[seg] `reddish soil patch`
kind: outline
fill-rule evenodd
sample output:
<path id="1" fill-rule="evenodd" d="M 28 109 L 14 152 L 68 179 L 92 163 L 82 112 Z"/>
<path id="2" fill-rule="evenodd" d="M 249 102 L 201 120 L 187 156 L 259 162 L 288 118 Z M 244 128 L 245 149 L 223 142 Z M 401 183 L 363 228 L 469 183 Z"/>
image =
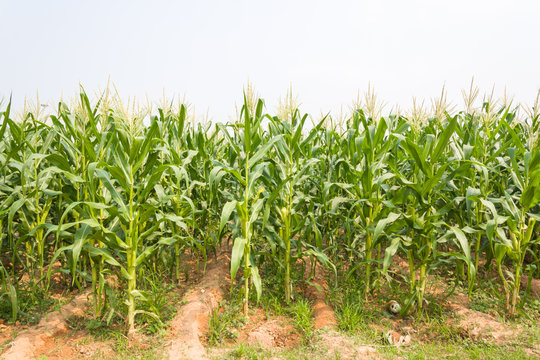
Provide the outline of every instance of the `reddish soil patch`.
<path id="1" fill-rule="evenodd" d="M 249 323 L 237 330 L 237 337 L 234 339 L 227 339 L 221 344 L 217 346 L 208 348 L 208 357 L 212 359 L 221 359 L 226 358 L 228 353 L 234 349 L 239 344 L 248 344 L 253 346 L 271 351 L 276 350 L 281 351 L 294 348 L 301 344 L 302 338 L 300 334 L 293 325 L 290 318 L 283 316 L 276 316 L 268 317 L 263 309 L 253 307 L 250 311 Z M 283 357 L 273 356 L 269 359 L 280 359 Z"/>
<path id="2" fill-rule="evenodd" d="M 469 302 L 466 295 L 462 294 L 455 294 L 450 299 L 450 307 L 458 317 L 458 325 L 466 331 L 467 336 L 474 340 L 481 339 L 488 339 L 498 344 L 501 344 L 511 339 L 515 338 L 521 333 L 521 329 L 517 328 L 513 328 L 506 324 L 500 322 L 492 316 L 488 314 L 474 310 L 469 308 Z"/>
<path id="3" fill-rule="evenodd" d="M 314 320 L 314 329 L 316 330 L 324 328 L 336 329 L 337 325 L 336 317 L 334 311 L 326 302 L 326 293 L 328 289 L 328 286 L 324 271 L 319 266 L 315 266 L 315 273 L 313 277 L 305 290 L 305 293 L 308 298 L 313 303 L 312 307 Z"/>
<path id="4" fill-rule="evenodd" d="M 28 327 L 29 326 L 23 325 L 19 325 L 13 324 L 5 325 L 4 321 L 0 318 L 0 352 L 2 352 L 5 347 L 16 337 L 16 335 Z"/>
<path id="5" fill-rule="evenodd" d="M 69 327 L 66 321 L 67 318 L 74 315 L 84 315 L 89 293 L 88 291 L 78 295 L 69 303 L 63 306 L 59 311 L 55 311 L 48 314 L 40 321 L 38 325 L 23 332 L 9 345 L 6 351 L 2 354 L 2 358 L 6 360 L 18 360 L 35 358 L 47 353 L 51 352 L 51 347 L 56 348 L 55 339 L 67 333 Z M 61 354 L 62 358 L 72 358 L 73 354 Z"/>
<path id="6" fill-rule="evenodd" d="M 378 357 L 376 349 L 368 345 L 358 345 L 350 338 L 337 332 L 337 322 L 334 310 L 326 302 L 326 294 L 328 290 L 327 274 L 320 266 L 316 266 L 314 275 L 305 291 L 306 296 L 313 302 L 312 308 L 313 312 L 314 329 L 320 331 L 319 338 L 320 342 L 326 350 L 328 358 L 351 359 L 370 359 Z"/>
<path id="7" fill-rule="evenodd" d="M 301 343 L 301 336 L 292 324 L 290 319 L 283 316 L 279 316 L 268 318 L 264 310 L 260 309 L 254 309 L 250 315 L 250 319 L 248 324 L 239 330 L 239 335 L 235 343 L 246 343 L 252 345 L 258 344 L 263 348 L 267 349 L 282 348 L 293 348 Z"/>
<path id="8" fill-rule="evenodd" d="M 258 324 L 258 326 L 247 334 L 247 344 L 254 344 L 259 343 L 264 348 L 270 349 L 277 348 L 292 348 L 301 343 L 301 338 L 295 329 L 293 325 L 289 323 L 288 319 L 281 317 L 268 320 L 262 323 Z"/>
<path id="9" fill-rule="evenodd" d="M 206 350 L 200 339 L 206 331 L 208 327 L 209 317 L 214 307 L 218 305 L 219 301 L 223 298 L 225 293 L 222 287 L 226 286 L 230 280 L 229 269 L 230 259 L 228 253 L 228 249 L 222 249 L 216 259 L 209 260 L 206 273 L 202 278 L 199 284 L 186 293 L 184 300 L 188 303 L 181 307 L 171 326 L 171 334 L 173 338 L 170 345 L 167 350 L 169 359 L 207 359 L 208 357 Z"/>

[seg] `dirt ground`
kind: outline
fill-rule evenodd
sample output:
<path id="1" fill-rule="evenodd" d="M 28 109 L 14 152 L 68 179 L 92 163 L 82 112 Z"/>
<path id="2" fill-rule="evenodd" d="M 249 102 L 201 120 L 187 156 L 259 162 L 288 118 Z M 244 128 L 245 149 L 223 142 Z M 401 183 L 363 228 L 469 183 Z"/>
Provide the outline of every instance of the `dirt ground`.
<path id="1" fill-rule="evenodd" d="M 227 295 L 231 280 L 229 275 L 230 249 L 225 248 L 209 260 L 205 273 L 195 270 L 191 263 L 191 284 L 185 292 L 177 292 L 180 298 L 178 310 L 162 340 L 162 349 L 154 354 L 154 358 L 179 359 L 223 359 L 241 343 L 268 351 L 268 357 L 274 359 L 286 358 L 286 354 L 302 347 L 302 336 L 289 317 L 281 315 L 269 315 L 263 309 L 254 307 L 248 323 L 239 328 L 235 341 L 225 341 L 218 346 L 210 346 L 207 336 L 210 316 Z M 73 329 L 68 321 L 71 317 L 88 315 L 90 294 L 87 290 L 56 311 L 50 312 L 36 326 L 0 323 L 0 344 L 5 344 L 0 358 L 8 360 L 37 359 L 56 359 L 123 358 L 116 339 L 103 340 L 90 336 L 87 329 Z M 359 343 L 357 339 L 338 330 L 338 323 L 334 309 L 330 306 L 327 296 L 329 289 L 327 281 L 328 275 L 322 267 L 317 266 L 315 273 L 302 290 L 312 304 L 314 336 L 315 343 L 309 346 L 318 348 L 318 359 L 373 359 L 386 358 L 381 351 L 384 347 L 406 347 L 412 344 L 430 344 L 430 329 L 426 329 L 410 320 L 392 317 L 386 322 L 391 327 L 374 324 L 370 325 L 376 332 L 380 332 L 383 342 Z M 448 320 L 448 324 L 459 330 L 461 337 L 475 342 L 486 341 L 495 344 L 505 344 L 517 341 L 525 330 L 518 325 L 511 324 L 489 314 L 472 309 L 466 294 L 456 293 L 441 302 L 455 314 Z M 156 341 L 152 336 L 141 335 L 134 345 L 142 355 Z M 540 347 L 538 344 L 527 351 L 532 358 L 540 357 Z M 539 296 L 539 281 L 533 281 L 531 294 Z M 442 283 L 433 287 L 435 293 L 443 287 Z M 407 268 L 398 263 L 397 268 Z"/>
<path id="2" fill-rule="evenodd" d="M 82 315 L 85 313 L 89 295 L 88 290 L 79 295 L 69 303 L 61 307 L 60 310 L 49 313 L 40 321 L 38 325 L 23 331 L 10 343 L 6 351 L 2 354 L 2 358 L 6 360 L 20 360 L 37 358 L 45 354 L 50 354 L 46 357 L 53 359 L 56 355 L 60 358 L 73 358 L 74 355 L 72 347 L 62 347 L 62 350 L 55 354 L 52 353 L 56 347 L 56 340 L 69 332 L 69 327 L 66 321 L 67 318 L 74 315 Z"/>
<path id="3" fill-rule="evenodd" d="M 230 261 L 229 254 L 223 250 L 216 259 L 211 259 L 207 267 L 207 271 L 199 283 L 195 286 L 185 295 L 184 300 L 187 303 L 179 309 L 178 314 L 172 322 L 171 331 L 171 342 L 167 350 L 169 360 L 192 359 L 208 359 L 206 350 L 201 341 L 208 327 L 209 317 L 212 311 L 219 303 L 223 298 L 225 294 L 224 287 L 230 283 L 229 270 L 228 265 Z"/>

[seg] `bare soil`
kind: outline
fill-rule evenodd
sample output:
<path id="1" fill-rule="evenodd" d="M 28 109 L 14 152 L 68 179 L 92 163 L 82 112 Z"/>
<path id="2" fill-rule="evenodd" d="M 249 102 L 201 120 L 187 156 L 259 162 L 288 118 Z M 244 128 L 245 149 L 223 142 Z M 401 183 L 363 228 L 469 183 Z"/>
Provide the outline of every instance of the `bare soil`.
<path id="1" fill-rule="evenodd" d="M 0 356 L 6 360 L 15 360 L 32 359 L 51 352 L 51 348 L 56 347 L 55 343 L 55 339 L 67 333 L 69 329 L 66 319 L 74 315 L 83 315 L 87 306 L 89 291 L 81 293 L 77 296 L 69 303 L 65 305 L 58 311 L 54 311 L 48 314 L 41 320 L 37 326 L 27 329 L 20 334 L 8 345 L 7 350 Z M 72 354 L 62 354 L 62 358 L 67 358 L 72 357 Z"/>
<path id="2" fill-rule="evenodd" d="M 6 325 L 3 320 L 0 319 L 0 354 L 4 348 L 9 345 L 14 338 L 25 329 L 29 328 L 27 325 L 15 324 Z"/>
<path id="3" fill-rule="evenodd" d="M 327 272 L 319 266 L 316 266 L 314 275 L 305 291 L 306 296 L 312 301 L 312 305 L 314 329 L 319 331 L 318 339 L 326 351 L 326 355 L 331 358 L 350 359 L 368 359 L 377 358 L 377 350 L 371 346 L 367 345 L 358 345 L 349 337 L 337 331 L 337 320 L 334 310 L 326 301 L 326 294 L 328 293 Z"/>
<path id="4" fill-rule="evenodd" d="M 507 341 L 517 338 L 521 332 L 520 327 L 515 328 L 501 322 L 489 314 L 470 309 L 470 304 L 466 295 L 462 294 L 455 294 L 450 297 L 449 305 L 457 317 L 457 324 L 465 331 L 467 336 L 474 340 L 484 339 L 489 340 L 497 344 L 502 344 Z"/>
<path id="5" fill-rule="evenodd" d="M 186 259 L 185 265 L 190 279 L 173 296 L 178 299 L 183 298 L 183 304 L 178 307 L 178 312 L 165 336 L 166 344 L 160 351 L 165 359 L 222 359 L 239 344 L 246 344 L 265 349 L 273 360 L 283 358 L 287 352 L 299 348 L 302 343 L 302 336 L 294 326 L 292 319 L 284 316 L 269 316 L 263 309 L 252 307 L 249 322 L 238 330 L 236 340 L 228 340 L 219 346 L 211 347 L 207 342 L 209 318 L 220 301 L 225 298 L 230 281 L 229 269 L 230 259 L 230 249 L 226 247 L 218 251 L 218 256 L 209 259 L 206 272 L 202 274 L 195 269 L 195 259 Z M 88 291 L 77 296 L 60 310 L 49 313 L 35 326 L 0 323 L 0 343 L 4 350 L 0 358 L 8 360 L 33 359 L 45 356 L 48 360 L 102 357 L 107 358 L 123 356 L 116 339 L 100 340 L 92 337 L 87 330 L 70 328 L 69 317 L 77 316 L 88 319 Z M 358 343 L 357 339 L 337 331 L 337 322 L 334 310 L 327 302 L 328 286 L 328 272 L 321 266 L 317 265 L 312 279 L 301 289 L 312 304 L 314 328 L 316 332 L 311 344 L 324 359 L 376 359 L 384 357 L 380 347 L 383 342 L 387 346 L 400 346 L 428 344 L 433 340 L 432 328 L 427 325 L 398 317 L 383 318 L 381 322 L 368 325 L 382 336 L 379 342 L 371 344 Z M 431 275 L 429 291 L 451 315 L 447 318 L 448 324 L 458 331 L 462 338 L 501 345 L 518 343 L 525 329 L 518 325 L 506 322 L 492 315 L 472 309 L 466 295 L 457 293 L 444 300 L 442 295 L 449 285 Z M 152 346 L 153 337 L 141 334 L 136 343 L 130 345 L 141 350 Z M 540 281 L 534 279 L 531 286 L 531 294 L 537 298 L 540 294 Z M 408 263 L 402 259 L 398 259 L 397 266 L 402 274 L 408 274 Z M 540 346 L 536 345 L 527 350 L 532 357 L 540 356 Z M 522 285 L 526 286 L 527 279 L 523 278 Z M 375 302 L 365 306 L 378 306 Z M 183 293 L 187 283 L 189 290 Z M 62 279 L 58 279 L 59 287 Z"/>
<path id="6" fill-rule="evenodd" d="M 234 341 L 226 343 L 228 347 L 236 345 L 240 343 L 246 343 L 252 345 L 258 345 L 265 349 L 286 348 L 290 349 L 293 348 L 301 343 L 301 336 L 291 322 L 291 319 L 284 316 L 274 316 L 268 317 L 264 310 L 259 308 L 251 309 L 249 322 L 238 330 L 238 338 Z"/>
<path id="7" fill-rule="evenodd" d="M 364 344 L 356 344 L 354 340 L 351 338 L 335 331 L 328 331 L 320 335 L 321 344 L 326 348 L 326 354 L 329 358 L 358 360 L 363 359 L 378 359 L 379 357 L 377 350 L 372 346 Z"/>
<path id="8" fill-rule="evenodd" d="M 264 320 L 256 323 L 248 333 L 244 332 L 240 335 L 239 340 L 240 343 L 244 342 L 253 345 L 257 344 L 266 349 L 285 348 L 293 348 L 301 343 L 301 336 L 290 322 L 290 320 L 284 317 L 276 317 L 276 318 Z"/>
<path id="9" fill-rule="evenodd" d="M 320 266 L 316 266 L 314 275 L 307 287 L 306 286 L 305 293 L 306 297 L 312 302 L 312 307 L 314 323 L 314 329 L 318 330 L 323 328 L 327 328 L 333 330 L 337 329 L 337 322 L 334 310 L 326 303 L 326 295 L 328 292 L 327 275 L 324 270 Z"/>
<path id="10" fill-rule="evenodd" d="M 171 335 L 172 339 L 167 351 L 168 359 L 209 359 L 206 350 L 201 340 L 208 328 L 209 318 L 212 311 L 224 297 L 225 293 L 223 289 L 230 281 L 229 270 L 228 266 L 230 262 L 228 251 L 222 251 L 216 259 L 211 259 L 208 264 L 206 273 L 202 278 L 199 284 L 193 288 L 185 295 L 184 300 L 187 303 L 181 307 L 171 326 Z"/>

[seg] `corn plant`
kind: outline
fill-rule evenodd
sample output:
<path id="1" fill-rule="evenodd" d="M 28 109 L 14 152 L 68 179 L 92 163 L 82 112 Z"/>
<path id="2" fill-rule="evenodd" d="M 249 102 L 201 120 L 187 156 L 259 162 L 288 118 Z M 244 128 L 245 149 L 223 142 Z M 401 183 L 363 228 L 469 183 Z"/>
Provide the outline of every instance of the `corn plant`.
<path id="1" fill-rule="evenodd" d="M 528 212 L 540 202 L 540 149 L 537 148 L 530 152 L 525 153 L 523 167 L 518 165 L 515 157 L 511 156 L 512 172 L 513 178 L 517 180 L 515 186 L 521 189 L 521 194 L 518 198 L 507 192 L 502 203 L 503 208 L 508 215 L 508 230 L 510 237 L 510 241 L 505 242 L 500 251 L 506 253 L 513 263 L 513 272 L 511 301 L 508 309 L 511 314 L 515 314 L 518 303 L 520 284 L 523 271 L 523 263 L 528 248 L 537 243 L 539 239 L 533 237 L 534 228 L 539 215 Z"/>
<path id="2" fill-rule="evenodd" d="M 160 273 L 181 279 L 183 254 L 189 253 L 205 266 L 210 252 L 216 253 L 224 238 L 233 242 L 230 268 L 233 285 L 240 269 L 244 316 L 248 315 L 251 292 L 260 298 L 266 269 L 282 281 L 286 303 L 293 299 L 293 283 L 300 261 L 314 275 L 317 262 L 343 272 L 344 277 L 362 280 L 366 301 L 381 283 L 396 253 L 408 259 L 410 296 L 402 311 L 406 313 L 416 304 L 419 317 L 425 315 L 424 300 L 429 273 L 442 270 L 450 280 L 467 282 L 469 298 L 476 291 L 481 263 L 487 272 L 496 266 L 510 315 L 519 311 L 522 275 L 538 276 L 538 217 L 540 197 L 540 172 L 538 103 L 521 120 L 516 109 L 487 100 L 476 110 L 469 98 L 466 110 L 450 116 L 439 107 L 434 118 L 428 118 L 416 107 L 411 116 L 393 115 L 382 117 L 371 102 L 367 109 L 355 108 L 350 117 L 337 122 L 328 115 L 307 128 L 308 115 L 302 115 L 292 102 L 277 117 L 263 113 L 264 103 L 246 94 L 237 122 L 195 125 L 188 107 L 165 104 L 154 114 L 130 114 L 121 103 L 112 101 L 106 91 L 94 104 L 82 90 L 77 102 L 69 106 L 62 101 L 51 115 L 44 117 L 40 107 L 13 120 L 10 101 L 0 114 L 0 301 L 12 311 L 5 316 L 14 322 L 21 314 L 21 295 L 27 288 L 34 301 L 51 291 L 52 274 L 58 273 L 70 280 L 70 289 L 92 288 L 95 319 L 109 321 L 116 314 L 124 315 L 129 336 L 135 329 L 136 320 L 160 317 L 145 286 L 155 284 Z M 112 298 L 109 284 L 116 278 L 125 283 L 125 306 Z"/>
<path id="3" fill-rule="evenodd" d="M 287 303 L 292 299 L 291 264 L 293 260 L 291 256 L 292 246 L 297 248 L 301 254 L 300 234 L 305 230 L 306 218 L 302 216 L 305 205 L 311 201 L 310 197 L 303 191 L 303 187 L 307 181 L 310 175 L 308 171 L 312 165 L 316 163 L 318 159 L 304 157 L 303 149 L 314 133 L 302 142 L 302 132 L 307 115 L 300 117 L 299 111 L 295 109 L 289 118 L 281 119 L 275 117 L 271 118 L 270 132 L 274 138 L 280 138 L 275 143 L 275 156 L 270 174 L 274 182 L 272 191 L 266 203 L 265 218 L 266 222 L 272 212 L 274 221 L 273 230 L 270 237 L 279 245 L 272 248 L 280 247 L 283 251 L 283 258 L 279 262 L 284 268 L 284 279 L 285 299 Z"/>
<path id="4" fill-rule="evenodd" d="M 442 162 L 438 160 L 446 153 L 457 122 L 457 117 L 448 118 L 447 126 L 436 134 L 426 133 L 418 136 L 415 131 L 411 131 L 408 137 L 400 137 L 405 156 L 403 160 L 402 169 L 393 169 L 398 181 L 403 186 L 394 195 L 395 202 L 401 205 L 401 213 L 407 229 L 407 233 L 394 239 L 394 244 L 387 249 L 386 257 L 391 257 L 400 243 L 406 250 L 409 261 L 411 291 L 414 296 L 403 310 L 407 312 L 415 296 L 418 312 L 421 316 L 426 286 L 426 279 L 429 272 L 437 266 L 439 245 L 442 240 L 441 227 L 444 223 L 445 208 L 449 200 L 444 195 L 446 185 L 452 178 L 452 172 L 448 171 L 452 161 Z M 467 239 L 454 227 L 449 227 L 455 231 L 461 248 L 465 252 L 467 261 L 471 265 L 469 253 L 465 250 L 470 247 L 466 243 Z M 419 268 L 419 278 L 416 282 L 416 268 Z"/>
<path id="5" fill-rule="evenodd" d="M 359 235 L 363 238 L 363 242 L 359 244 L 357 240 L 349 244 L 352 252 L 359 245 L 363 245 L 363 258 L 365 265 L 365 270 L 363 279 L 365 283 L 365 297 L 368 298 L 372 286 L 373 252 L 377 246 L 377 256 L 376 263 L 380 263 L 381 241 L 384 237 L 385 228 L 400 218 L 400 214 L 391 211 L 393 206 L 390 199 L 386 200 L 384 189 L 388 186 L 387 182 L 395 176 L 386 164 L 390 149 L 396 144 L 394 132 L 398 133 L 404 130 L 404 123 L 397 129 L 391 129 L 386 122 L 392 123 L 391 119 L 366 119 L 363 111 L 359 110 L 353 114 L 352 125 L 349 131 L 349 140 L 346 148 L 349 153 L 347 167 L 348 171 L 347 183 L 352 185 L 347 191 L 351 194 L 352 204 L 349 215 L 355 227 L 361 230 Z"/>
<path id="6" fill-rule="evenodd" d="M 4 170 L 7 164 L 7 158 L 3 155 L 5 151 L 5 141 L 4 135 L 7 128 L 10 111 L 11 100 L 7 106 L 6 111 L 0 113 L 2 118 L 2 124 L 0 128 L 0 175 L 4 175 L 2 184 L 0 184 L 0 249 L 4 249 L 4 240 L 6 237 L 4 231 L 5 217 L 6 219 L 9 209 L 9 204 L 6 198 L 6 193 L 10 192 L 10 187 L 6 185 L 6 178 Z M 0 300 L 6 297 L 8 298 L 11 306 L 11 321 L 15 323 L 19 311 L 17 297 L 17 291 L 13 283 L 12 277 L 5 267 L 1 258 L 0 259 L 0 283 L 2 291 L 0 291 Z"/>
<path id="7" fill-rule="evenodd" d="M 230 162 L 226 164 L 216 161 L 217 171 L 224 171 L 232 175 L 238 184 L 236 198 L 224 204 L 220 224 L 220 232 L 221 234 L 232 213 L 236 213 L 236 225 L 233 231 L 233 248 L 231 256 L 231 277 L 233 282 L 239 267 L 243 265 L 243 279 L 244 283 L 243 294 L 243 308 L 244 316 L 248 318 L 249 306 L 249 285 L 252 280 L 259 300 L 262 292 L 261 278 L 252 251 L 255 226 L 263 210 L 265 189 L 258 186 L 268 164 L 264 161 L 266 155 L 275 143 L 281 139 L 281 134 L 270 139 L 265 139 L 261 127 L 263 104 L 262 100 L 258 101 L 255 111 L 252 115 L 246 98 L 241 113 L 241 114 L 243 122 L 236 123 L 234 129 L 236 137 L 241 140 L 237 142 L 227 133 L 227 128 L 223 128 L 223 134 L 228 139 L 230 147 Z"/>
<path id="8" fill-rule="evenodd" d="M 176 165 L 160 164 L 158 152 L 154 149 L 156 144 L 161 142 L 158 136 L 158 125 L 155 119 L 147 130 L 143 134 L 135 132 L 119 119 L 109 124 L 114 135 L 108 145 L 111 149 L 112 156 L 107 162 L 101 161 L 88 163 L 88 191 L 93 194 L 93 201 L 73 202 L 65 211 L 57 228 L 57 237 L 62 237 L 62 232 L 71 227 L 77 227 L 70 244 L 59 249 L 56 256 L 67 251 L 71 253 L 72 272 L 77 272 L 79 255 L 82 251 L 97 263 L 105 262 L 119 270 L 117 274 L 127 282 L 127 313 L 126 322 L 129 334 L 133 334 L 136 314 L 142 313 L 153 315 L 136 308 L 136 299 L 145 300 L 145 296 L 137 287 L 138 271 L 160 246 L 173 245 L 180 237 L 169 236 L 158 239 L 160 225 L 165 222 L 173 223 L 188 232 L 184 218 L 172 212 L 162 213 L 163 203 L 171 200 L 174 195 L 165 194 L 161 197 L 157 186 L 166 171 L 170 171 L 173 177 L 181 178 L 183 172 Z M 64 224 L 64 219 L 76 210 L 78 220 Z M 105 191 L 98 191 L 101 185 Z M 151 199 L 157 192 L 157 199 Z M 177 194 L 181 199 L 183 194 Z"/>

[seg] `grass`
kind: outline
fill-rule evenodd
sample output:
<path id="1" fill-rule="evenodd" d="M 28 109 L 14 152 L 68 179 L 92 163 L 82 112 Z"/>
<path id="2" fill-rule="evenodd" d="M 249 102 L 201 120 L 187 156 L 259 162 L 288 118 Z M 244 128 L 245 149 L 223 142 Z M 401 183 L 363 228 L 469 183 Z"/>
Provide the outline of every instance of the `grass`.
<path id="1" fill-rule="evenodd" d="M 533 300 L 524 304 L 524 310 L 529 316 L 511 317 L 502 314 L 498 319 L 508 327 L 521 329 L 516 338 L 500 344 L 484 338 L 473 340 L 466 330 L 460 327 L 452 311 L 444 305 L 445 301 L 441 294 L 438 298 L 426 293 L 428 305 L 425 309 L 427 317 L 420 321 L 410 316 L 404 318 L 391 316 L 384 309 L 385 302 L 390 298 L 398 298 L 398 286 L 384 286 L 366 303 L 361 291 L 363 284 L 345 284 L 330 291 L 330 300 L 336 312 L 339 330 L 345 335 L 354 339 L 361 344 L 372 344 L 383 358 L 392 359 L 398 357 L 407 359 L 534 359 L 533 351 L 540 340 L 540 313 Z M 486 282 L 483 289 L 474 292 L 471 301 L 471 309 L 486 312 L 496 316 L 504 310 L 504 306 L 495 295 L 489 291 L 490 285 Z M 386 330 L 396 329 L 395 321 L 398 331 L 403 326 L 414 331 L 411 335 L 411 344 L 400 348 L 385 343 L 383 336 Z M 455 292 L 462 293 L 467 290 L 458 286 Z"/>
<path id="2" fill-rule="evenodd" d="M 234 359 L 251 360 L 268 359 L 270 351 L 264 349 L 257 345 L 253 345 L 240 344 L 236 348 L 229 352 L 226 356 L 227 359 Z"/>
<path id="3" fill-rule="evenodd" d="M 65 296 L 53 297 L 51 293 L 46 292 L 37 287 L 31 287 L 23 282 L 21 283 L 17 296 L 18 302 L 18 316 L 17 321 L 22 324 L 26 324 L 31 325 L 39 322 L 43 315 L 52 310 L 57 310 L 69 300 L 69 296 Z M 0 300 L 0 319 L 7 321 L 11 321 L 11 314 L 12 310 L 10 302 L 8 298 L 4 297 Z"/>
<path id="4" fill-rule="evenodd" d="M 238 307 L 233 303 L 222 301 L 212 311 L 209 321 L 209 325 L 207 337 L 209 344 L 212 346 L 220 345 L 226 340 L 236 340 L 238 337 L 238 329 L 245 324 L 246 320 L 240 315 Z"/>
<path id="5" fill-rule="evenodd" d="M 412 360 L 429 359 L 501 359 L 531 359 L 535 358 L 519 348 L 514 348 L 506 346 L 501 346 L 489 344 L 443 344 L 439 343 L 431 344 L 414 345 L 406 348 L 385 348 L 380 351 L 383 358 L 392 359 L 399 357 Z"/>
<path id="6" fill-rule="evenodd" d="M 302 340 L 303 344 L 310 344 L 313 339 L 314 334 L 313 313 L 311 308 L 311 304 L 308 300 L 303 298 L 299 298 L 289 307 L 288 312 L 289 316 L 291 317 L 296 328 L 302 335 Z"/>
<path id="7" fill-rule="evenodd" d="M 413 345 L 405 348 L 398 348 L 391 346 L 375 346 L 378 352 L 378 358 L 387 359 L 394 359 L 398 357 L 404 359 L 418 360 L 433 359 L 453 359 L 460 360 L 469 359 L 473 360 L 498 359 L 502 360 L 507 359 L 515 360 L 522 359 L 535 359 L 536 357 L 530 354 L 525 350 L 518 347 L 488 344 L 472 344 L 468 343 L 456 344 L 455 343 L 447 344 L 436 343 L 432 344 Z M 280 350 L 271 351 L 263 349 L 258 346 L 241 344 L 226 354 L 226 359 L 267 359 L 274 356 L 289 360 L 330 360 L 343 358 L 338 354 L 328 354 L 321 348 L 316 346 L 308 347 L 301 347 L 286 351 Z"/>

